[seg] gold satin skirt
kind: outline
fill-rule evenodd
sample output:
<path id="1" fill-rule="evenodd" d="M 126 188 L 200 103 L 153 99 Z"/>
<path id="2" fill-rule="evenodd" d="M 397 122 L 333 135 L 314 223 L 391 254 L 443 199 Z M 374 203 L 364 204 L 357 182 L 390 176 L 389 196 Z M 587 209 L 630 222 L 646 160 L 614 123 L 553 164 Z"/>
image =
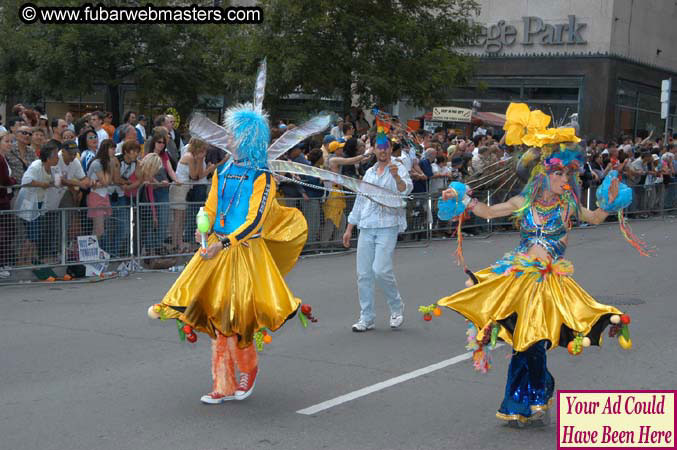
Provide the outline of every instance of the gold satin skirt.
<path id="1" fill-rule="evenodd" d="M 240 337 L 238 344 L 242 349 L 252 344 L 254 333 L 263 327 L 273 331 L 279 329 L 299 308 L 301 300 L 295 297 L 284 281 L 283 276 L 290 271 L 298 258 L 307 238 L 307 225 L 305 219 L 298 209 L 279 206 L 276 201 L 264 225 L 264 231 L 261 237 L 250 239 L 222 251 L 214 259 L 206 260 L 196 253 L 160 303 L 161 313 L 165 318 L 177 318 L 192 326 L 195 330 L 206 333 L 215 339 L 217 331 L 226 336 L 236 335 Z M 219 241 L 217 235 L 211 234 L 208 239 L 209 244 Z"/>
<path id="2" fill-rule="evenodd" d="M 623 313 L 614 307 L 598 303 L 568 275 L 562 275 L 556 270 L 551 270 L 546 273 L 536 272 L 507 272 L 503 274 L 494 273 L 490 267 L 474 273 L 480 283 L 437 301 L 438 305 L 447 307 L 459 313 L 474 324 L 478 331 L 477 340 L 481 339 L 484 328 L 494 322 L 501 325 L 498 337 L 511 345 L 516 352 L 526 351 L 530 346 L 541 340 L 548 340 L 552 349 L 558 345 L 565 347 L 579 332 L 590 338 L 592 345 L 600 345 L 604 328 L 608 325 L 611 315 Z M 568 261 L 560 260 L 565 265 L 573 271 L 573 267 Z"/>

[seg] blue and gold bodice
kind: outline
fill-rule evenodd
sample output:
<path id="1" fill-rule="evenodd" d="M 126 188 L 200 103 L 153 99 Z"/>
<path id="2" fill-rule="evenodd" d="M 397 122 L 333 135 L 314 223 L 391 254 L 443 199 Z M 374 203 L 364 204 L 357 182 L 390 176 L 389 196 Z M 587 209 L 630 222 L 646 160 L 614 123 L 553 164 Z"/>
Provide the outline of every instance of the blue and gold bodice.
<path id="1" fill-rule="evenodd" d="M 537 224 L 534 216 L 533 207 L 528 209 L 524 214 L 520 222 L 520 244 L 514 251 L 518 253 L 527 253 L 532 246 L 537 245 L 545 249 L 551 257 L 555 260 L 563 257 L 566 250 L 566 241 L 561 240 L 567 235 L 568 229 L 562 218 L 562 205 L 558 205 L 546 212 L 539 210 L 539 217 L 542 224 Z"/>
<path id="2" fill-rule="evenodd" d="M 562 217 L 562 207 L 560 203 L 553 207 L 538 211 L 541 224 L 537 224 L 534 215 L 534 206 L 525 211 L 520 222 L 520 243 L 514 250 L 506 254 L 491 267 L 494 273 L 504 274 L 510 271 L 515 271 L 517 266 L 522 267 L 521 258 L 525 257 L 531 247 L 535 245 L 542 247 L 555 262 L 562 260 L 566 250 L 567 242 L 563 239 L 567 234 L 568 228 Z M 527 258 L 532 262 L 528 263 L 544 267 L 547 263 L 534 258 Z"/>
<path id="3" fill-rule="evenodd" d="M 216 216 L 214 223 L 213 230 L 218 233 L 223 234 L 229 234 L 233 232 L 246 222 L 248 211 L 249 213 L 250 202 L 254 189 L 254 183 L 259 176 L 264 176 L 265 173 L 257 169 L 240 166 L 232 163 L 228 163 L 218 170 L 218 198 Z"/>

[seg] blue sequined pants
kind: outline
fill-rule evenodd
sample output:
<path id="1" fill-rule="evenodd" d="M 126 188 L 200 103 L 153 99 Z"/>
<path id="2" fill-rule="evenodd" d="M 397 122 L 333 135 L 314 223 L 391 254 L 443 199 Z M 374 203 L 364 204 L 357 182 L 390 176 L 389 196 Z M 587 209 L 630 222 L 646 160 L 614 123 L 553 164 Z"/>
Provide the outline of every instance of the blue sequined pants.
<path id="1" fill-rule="evenodd" d="M 554 379 L 547 369 L 545 341 L 540 341 L 523 352 L 514 352 L 509 366 L 504 399 L 497 413 L 498 419 L 526 421 L 537 411 L 548 409 L 554 392 Z"/>

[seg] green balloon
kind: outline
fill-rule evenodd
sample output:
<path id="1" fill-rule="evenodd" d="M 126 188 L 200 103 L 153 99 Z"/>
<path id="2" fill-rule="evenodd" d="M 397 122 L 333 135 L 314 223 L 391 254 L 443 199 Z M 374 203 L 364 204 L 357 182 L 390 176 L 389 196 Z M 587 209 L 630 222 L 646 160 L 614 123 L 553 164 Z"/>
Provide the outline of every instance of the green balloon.
<path id="1" fill-rule="evenodd" d="M 210 228 L 210 223 L 208 214 L 203 210 L 205 209 L 201 207 L 196 217 L 196 222 L 199 233 L 207 233 Z"/>

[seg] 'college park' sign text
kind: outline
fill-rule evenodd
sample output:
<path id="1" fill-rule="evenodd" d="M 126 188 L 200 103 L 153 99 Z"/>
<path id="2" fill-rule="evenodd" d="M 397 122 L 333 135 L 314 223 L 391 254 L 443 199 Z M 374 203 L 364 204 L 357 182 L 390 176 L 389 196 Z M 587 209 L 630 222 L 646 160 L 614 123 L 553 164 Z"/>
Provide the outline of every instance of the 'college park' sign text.
<path id="1" fill-rule="evenodd" d="M 502 19 L 495 24 L 487 25 L 482 24 L 476 42 L 473 43 L 472 47 L 483 47 L 487 53 L 498 53 L 507 47 L 511 47 L 517 44 L 528 47 L 537 44 L 544 46 L 579 45 L 584 45 L 588 43 L 581 34 L 588 24 L 578 21 L 575 15 L 569 15 L 567 23 L 551 24 L 545 23 L 541 18 L 533 16 L 522 17 L 522 25 L 518 27 L 507 23 Z"/>

